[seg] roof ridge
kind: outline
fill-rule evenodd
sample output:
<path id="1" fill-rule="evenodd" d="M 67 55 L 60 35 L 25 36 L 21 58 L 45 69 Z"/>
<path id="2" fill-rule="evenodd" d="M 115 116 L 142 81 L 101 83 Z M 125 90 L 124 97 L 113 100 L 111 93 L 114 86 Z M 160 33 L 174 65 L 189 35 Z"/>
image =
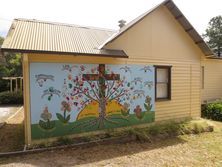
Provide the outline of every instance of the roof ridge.
<path id="1" fill-rule="evenodd" d="M 99 30 L 104 31 L 117 32 L 117 30 L 116 30 L 105 28 L 90 26 L 86 26 L 74 24 L 64 23 L 49 21 L 48 21 L 33 19 L 17 18 L 15 18 L 14 21 L 20 21 L 33 22 L 47 24 L 58 25 L 70 27 L 82 28 L 91 29 Z"/>

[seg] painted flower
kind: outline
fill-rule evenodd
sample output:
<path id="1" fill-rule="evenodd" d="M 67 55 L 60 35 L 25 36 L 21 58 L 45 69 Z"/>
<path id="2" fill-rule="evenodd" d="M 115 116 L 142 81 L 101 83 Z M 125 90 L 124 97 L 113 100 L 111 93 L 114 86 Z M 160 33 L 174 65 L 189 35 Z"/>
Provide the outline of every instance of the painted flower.
<path id="1" fill-rule="evenodd" d="M 62 111 L 66 111 L 70 112 L 71 110 L 70 104 L 65 101 L 62 101 L 61 104 L 62 105 L 61 109 Z"/>
<path id="2" fill-rule="evenodd" d="M 46 121 L 50 120 L 52 118 L 52 114 L 50 112 L 49 114 L 48 107 L 45 107 L 42 114 L 41 113 L 41 118 Z"/>
<path id="3" fill-rule="evenodd" d="M 68 76 L 69 81 L 70 80 L 72 80 L 72 75 L 70 73 Z"/>
<path id="4" fill-rule="evenodd" d="M 80 67 L 81 71 L 84 71 L 85 70 L 85 66 L 81 65 Z"/>
<path id="5" fill-rule="evenodd" d="M 79 86 L 83 86 L 84 82 L 81 80 L 78 81 Z"/>
<path id="6" fill-rule="evenodd" d="M 128 110 L 130 106 L 129 104 L 125 102 L 123 106 L 124 111 L 128 111 Z"/>
<path id="7" fill-rule="evenodd" d="M 140 106 L 138 104 L 134 110 L 134 111 L 137 115 L 138 112 L 138 114 L 142 112 L 142 110 Z"/>
<path id="8" fill-rule="evenodd" d="M 61 106 L 61 110 L 63 111 L 63 114 L 57 113 L 56 114 L 57 117 L 62 123 L 67 124 L 69 121 L 71 117 L 69 113 L 69 115 L 66 115 L 68 114 L 66 113 L 71 111 L 71 105 L 73 105 L 65 101 L 62 101 L 61 104 L 62 108 Z"/>
<path id="9" fill-rule="evenodd" d="M 149 104 L 151 101 L 151 97 L 150 96 L 146 96 L 145 102 Z"/>
<path id="10" fill-rule="evenodd" d="M 140 106 L 138 104 L 134 110 L 134 114 L 135 113 L 137 118 L 142 119 L 142 110 Z"/>
<path id="11" fill-rule="evenodd" d="M 121 110 L 121 114 L 124 116 L 129 116 L 130 108 L 129 110 L 130 104 L 125 102 L 123 105 L 123 110 Z"/>

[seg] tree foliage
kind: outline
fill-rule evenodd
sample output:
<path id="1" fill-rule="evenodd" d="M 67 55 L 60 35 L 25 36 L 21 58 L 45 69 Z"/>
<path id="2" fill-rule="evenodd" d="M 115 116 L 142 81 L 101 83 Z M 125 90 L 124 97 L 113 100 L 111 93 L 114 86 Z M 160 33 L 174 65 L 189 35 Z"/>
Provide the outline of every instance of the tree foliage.
<path id="1" fill-rule="evenodd" d="M 4 38 L 0 36 L 0 45 L 2 45 L 4 40 Z"/>
<path id="2" fill-rule="evenodd" d="M 206 40 L 208 44 L 215 53 L 216 54 L 219 56 L 222 56 L 222 16 L 215 16 L 217 17 L 213 17 L 208 24 L 208 29 L 207 27 L 206 32 L 203 36 Z"/>
<path id="3" fill-rule="evenodd" d="M 5 64 L 1 64 L 0 67 L 0 92 L 3 91 L 10 89 L 9 88 L 9 86 L 8 81 L 2 79 L 2 77 L 15 76 L 22 76 L 22 69 L 21 54 L 15 53 L 5 53 L 5 60 L 6 60 Z M 0 37 L 0 45 L 2 45 L 4 38 L 2 37 Z"/>

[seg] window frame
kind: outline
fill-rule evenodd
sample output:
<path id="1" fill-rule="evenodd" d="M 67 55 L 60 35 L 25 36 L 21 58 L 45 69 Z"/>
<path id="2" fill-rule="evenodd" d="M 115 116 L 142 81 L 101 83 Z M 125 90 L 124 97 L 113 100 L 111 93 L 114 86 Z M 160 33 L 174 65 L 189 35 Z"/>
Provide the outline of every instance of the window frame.
<path id="1" fill-rule="evenodd" d="M 162 65 L 154 65 L 155 69 L 155 101 L 164 101 L 171 100 L 171 77 L 172 79 L 171 74 L 172 76 L 171 72 L 172 66 Z M 157 98 L 157 83 L 158 85 L 157 80 L 157 69 L 167 69 L 168 71 L 168 76 L 167 91 L 167 97 L 161 98 Z"/>

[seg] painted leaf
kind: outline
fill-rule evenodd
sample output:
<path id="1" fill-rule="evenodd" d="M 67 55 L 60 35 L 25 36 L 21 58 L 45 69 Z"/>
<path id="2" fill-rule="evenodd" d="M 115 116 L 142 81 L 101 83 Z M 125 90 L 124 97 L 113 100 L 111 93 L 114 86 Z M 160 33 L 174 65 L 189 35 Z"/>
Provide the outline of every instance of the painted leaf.
<path id="1" fill-rule="evenodd" d="M 65 120 L 66 122 L 67 123 L 68 123 L 70 119 L 70 115 L 68 115 Z"/>
<path id="2" fill-rule="evenodd" d="M 62 122 L 64 123 L 65 121 L 63 117 L 64 116 L 59 113 L 56 113 L 57 118 Z"/>
<path id="3" fill-rule="evenodd" d="M 152 105 L 150 105 L 149 110 L 153 109 L 152 108 Z"/>
<path id="4" fill-rule="evenodd" d="M 148 110 L 149 112 L 149 108 L 147 104 L 144 104 L 144 106 L 147 112 Z"/>
<path id="5" fill-rule="evenodd" d="M 39 126 L 44 129 L 46 129 L 45 122 L 41 120 L 39 120 Z"/>
<path id="6" fill-rule="evenodd" d="M 54 88 L 52 87 L 50 87 L 49 90 L 49 92 L 53 92 Z"/>
<path id="7" fill-rule="evenodd" d="M 69 84 L 69 88 L 71 89 L 72 88 L 72 84 Z"/>
<path id="8" fill-rule="evenodd" d="M 55 121 L 43 122 L 45 121 L 41 120 L 39 121 L 39 125 L 42 129 L 47 130 L 53 129 L 55 126 Z"/>
<path id="9" fill-rule="evenodd" d="M 152 105 L 148 106 L 147 104 L 144 104 L 144 106 L 146 110 L 146 111 L 150 111 L 152 107 Z"/>

